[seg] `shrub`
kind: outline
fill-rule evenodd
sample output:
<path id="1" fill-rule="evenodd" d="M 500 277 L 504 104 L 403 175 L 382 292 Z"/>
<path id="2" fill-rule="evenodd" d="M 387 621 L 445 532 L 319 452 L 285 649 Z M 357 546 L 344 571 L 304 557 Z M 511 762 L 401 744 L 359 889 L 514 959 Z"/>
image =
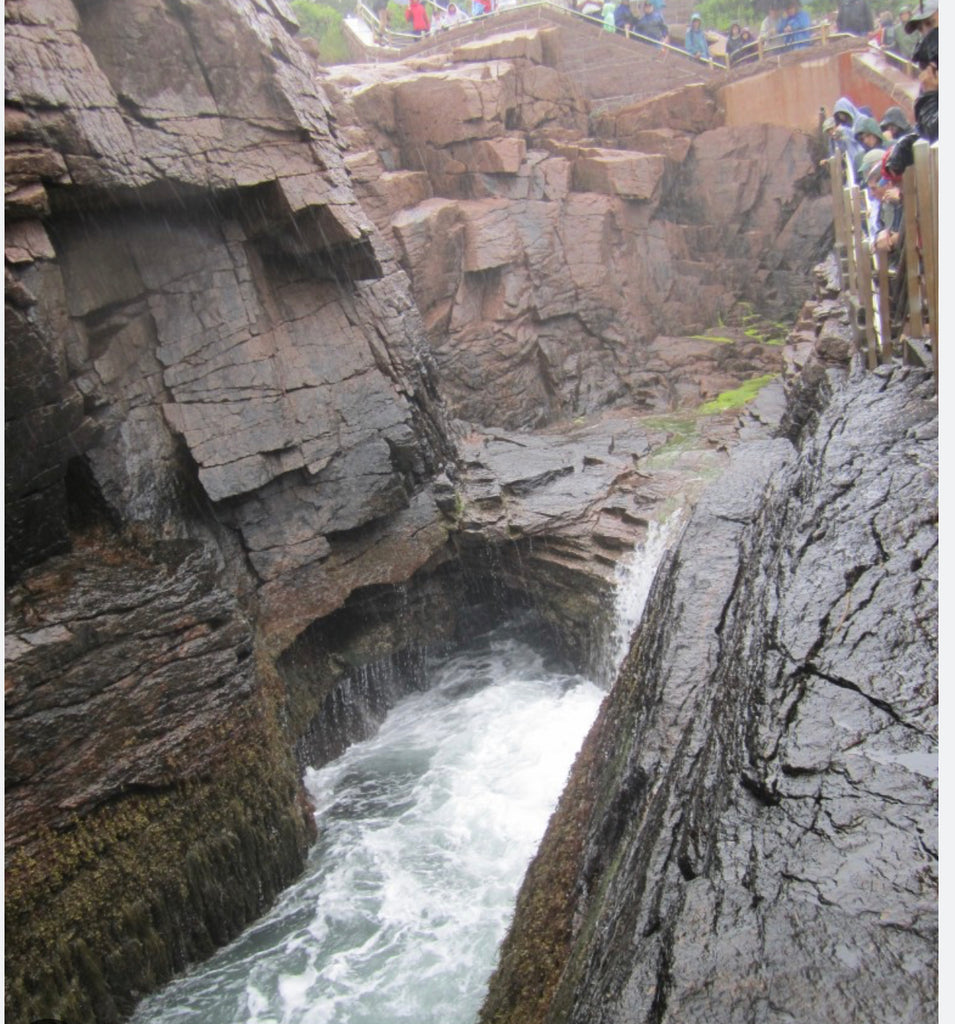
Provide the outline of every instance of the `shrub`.
<path id="1" fill-rule="evenodd" d="M 299 22 L 302 34 L 315 39 L 318 44 L 321 56 L 321 60 L 324 64 L 347 63 L 350 58 L 343 31 L 343 12 L 330 3 L 321 3 L 314 0 L 292 0 L 291 5 Z"/>

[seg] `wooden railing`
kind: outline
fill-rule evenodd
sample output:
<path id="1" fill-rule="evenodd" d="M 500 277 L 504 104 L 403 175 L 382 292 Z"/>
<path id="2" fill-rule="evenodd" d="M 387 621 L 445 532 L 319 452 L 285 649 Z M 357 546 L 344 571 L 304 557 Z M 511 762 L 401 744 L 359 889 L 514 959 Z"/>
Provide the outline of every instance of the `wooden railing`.
<path id="1" fill-rule="evenodd" d="M 867 189 L 853 182 L 850 168 L 845 175 L 844 157 L 833 156 L 829 162 L 832 189 L 836 250 L 839 257 L 843 288 L 854 314 L 862 320 L 856 335 L 857 346 L 864 353 L 869 369 L 897 358 L 906 363 L 918 362 L 932 366 L 938 389 L 938 144 L 919 139 L 912 148 L 914 163 L 905 170 L 902 183 L 903 226 L 897 263 L 890 269 L 890 253 L 873 249 L 866 226 L 869 214 Z"/>

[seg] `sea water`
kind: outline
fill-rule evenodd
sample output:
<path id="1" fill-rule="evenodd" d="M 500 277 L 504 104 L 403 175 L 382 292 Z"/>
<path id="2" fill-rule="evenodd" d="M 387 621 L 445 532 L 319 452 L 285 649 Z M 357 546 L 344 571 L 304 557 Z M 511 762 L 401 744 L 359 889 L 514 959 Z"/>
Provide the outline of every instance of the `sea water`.
<path id="1" fill-rule="evenodd" d="M 306 774 L 305 783 L 315 804 L 319 837 L 300 881 L 285 891 L 273 909 L 224 949 L 140 1004 L 133 1024 L 398 1024 L 474 1024 L 526 869 L 540 841 L 575 756 L 597 712 L 604 692 L 589 678 L 566 671 L 524 639 L 514 626 L 496 631 L 429 665 L 430 689 L 407 696 L 391 710 L 375 737 L 353 745 L 336 761 Z M 617 629 L 610 645 L 610 677 L 624 657 L 659 560 L 680 526 L 678 517 L 661 527 L 651 525 L 647 539 L 618 572 Z"/>
<path id="2" fill-rule="evenodd" d="M 562 671 L 523 641 L 503 630 L 431 665 L 432 688 L 404 698 L 388 715 L 375 737 L 353 745 L 338 760 L 305 776 L 315 806 L 319 836 L 302 879 L 283 894 L 275 908 L 230 945 L 140 1005 L 133 1021 L 217 1024 L 455 1024 L 475 1021 L 527 865 L 538 845 L 576 754 L 604 694 L 589 678 Z"/>

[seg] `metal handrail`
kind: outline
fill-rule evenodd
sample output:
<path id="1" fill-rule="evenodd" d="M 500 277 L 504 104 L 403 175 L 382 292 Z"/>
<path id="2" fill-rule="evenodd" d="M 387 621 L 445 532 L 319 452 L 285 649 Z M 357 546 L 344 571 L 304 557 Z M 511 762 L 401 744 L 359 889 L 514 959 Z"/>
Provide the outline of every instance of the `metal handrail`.
<path id="1" fill-rule="evenodd" d="M 702 59 L 690 54 L 681 46 L 661 42 L 628 30 L 623 34 L 644 43 L 657 46 L 664 55 L 674 52 L 684 59 L 716 69 L 727 71 L 752 62 L 752 56 L 759 62 L 781 56 L 785 53 L 827 43 L 837 39 L 858 38 L 849 33 L 833 31 L 830 23 L 825 20 L 799 31 L 805 37 L 795 41 L 791 34 L 779 33 L 755 39 L 752 44 L 753 50 L 743 58 L 731 61 L 728 56 L 724 60 L 712 58 Z M 596 27 L 605 28 L 601 18 L 578 11 L 554 0 L 511 0 L 505 5 L 485 14 L 475 15 L 464 12 L 467 17 L 454 26 L 438 27 L 442 32 L 446 28 L 458 28 L 494 19 L 499 15 L 520 8 L 548 8 L 587 22 Z M 435 27 L 424 37 L 406 31 L 389 29 L 383 34 L 393 48 L 402 48 L 435 36 Z M 356 13 L 374 33 L 378 34 L 378 17 L 363 0 L 356 0 Z M 894 63 L 905 66 L 904 58 L 870 42 L 884 56 Z M 427 0 L 432 7 L 446 10 L 446 4 Z"/>

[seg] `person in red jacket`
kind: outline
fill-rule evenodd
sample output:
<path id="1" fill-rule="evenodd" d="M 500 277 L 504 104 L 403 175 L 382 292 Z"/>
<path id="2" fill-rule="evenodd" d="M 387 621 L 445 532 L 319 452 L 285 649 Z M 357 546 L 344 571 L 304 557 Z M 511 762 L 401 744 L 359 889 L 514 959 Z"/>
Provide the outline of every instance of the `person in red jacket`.
<path id="1" fill-rule="evenodd" d="M 429 32 L 430 28 L 430 21 L 422 0 L 410 0 L 405 15 L 406 20 L 411 22 L 413 33 L 420 37 Z"/>

